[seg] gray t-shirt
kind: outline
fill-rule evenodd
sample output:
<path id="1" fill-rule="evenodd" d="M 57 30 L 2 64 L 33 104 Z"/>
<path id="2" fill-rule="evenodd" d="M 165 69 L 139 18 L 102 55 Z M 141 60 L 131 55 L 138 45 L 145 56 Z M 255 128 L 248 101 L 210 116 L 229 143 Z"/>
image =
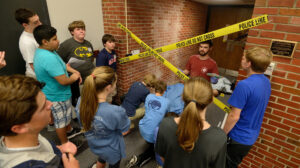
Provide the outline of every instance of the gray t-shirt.
<path id="1" fill-rule="evenodd" d="M 226 157 L 226 153 L 227 143 L 226 145 L 227 138 L 225 133 L 221 128 L 211 126 L 211 127 L 207 129 L 202 131 L 199 135 L 194 148 L 191 152 L 187 152 L 182 149 L 178 143 L 176 133 L 178 126 L 175 122 L 173 117 L 164 118 L 160 125 L 156 142 L 155 146 L 155 150 L 159 155 L 165 159 L 164 168 L 225 168 Z"/>
<path id="2" fill-rule="evenodd" d="M 88 41 L 84 40 L 83 44 L 77 41 L 76 41 L 73 37 L 69 39 L 60 44 L 60 46 L 57 52 L 63 60 L 66 63 L 70 64 L 70 66 L 80 72 L 81 76 L 82 76 L 83 80 L 88 76 L 95 67 L 93 63 L 93 49 L 92 44 Z"/>

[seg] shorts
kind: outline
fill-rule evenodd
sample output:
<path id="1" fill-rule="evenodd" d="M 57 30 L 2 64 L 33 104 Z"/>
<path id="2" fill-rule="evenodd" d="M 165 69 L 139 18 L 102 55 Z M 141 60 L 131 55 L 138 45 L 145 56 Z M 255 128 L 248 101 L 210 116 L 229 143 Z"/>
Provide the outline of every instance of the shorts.
<path id="1" fill-rule="evenodd" d="M 72 109 L 71 99 L 69 99 L 65 101 L 53 102 L 52 101 L 53 105 L 51 108 L 52 113 L 54 120 L 54 124 L 55 128 L 63 128 L 69 125 L 71 121 L 72 117 Z"/>

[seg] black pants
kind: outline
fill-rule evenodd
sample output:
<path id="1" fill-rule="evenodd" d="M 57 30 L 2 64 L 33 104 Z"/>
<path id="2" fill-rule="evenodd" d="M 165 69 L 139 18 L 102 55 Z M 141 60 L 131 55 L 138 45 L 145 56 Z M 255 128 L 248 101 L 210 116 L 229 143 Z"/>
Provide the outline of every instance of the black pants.
<path id="1" fill-rule="evenodd" d="M 227 146 L 226 163 L 226 168 L 237 168 L 240 163 L 242 162 L 243 158 L 247 155 L 250 150 L 252 146 L 253 145 L 244 145 L 239 143 L 235 141 L 229 137 L 227 139 Z"/>
<path id="2" fill-rule="evenodd" d="M 121 161 L 120 159 L 117 163 L 113 164 L 114 165 L 109 164 L 109 168 L 119 168 L 120 166 L 120 161 Z M 99 157 L 98 160 L 100 163 L 104 164 L 107 162 Z"/>
<path id="3" fill-rule="evenodd" d="M 137 161 L 138 159 L 137 166 L 139 167 L 145 164 L 153 158 L 155 158 L 154 145 L 155 144 L 147 142 L 148 146 L 149 145 L 147 149 L 141 154 L 138 156 Z"/>
<path id="4" fill-rule="evenodd" d="M 79 96 L 80 98 L 80 91 L 79 84 L 79 80 L 75 81 L 75 82 L 71 84 L 71 88 L 72 98 L 71 96 L 72 100 L 72 104 L 75 108 L 77 103 Z"/>

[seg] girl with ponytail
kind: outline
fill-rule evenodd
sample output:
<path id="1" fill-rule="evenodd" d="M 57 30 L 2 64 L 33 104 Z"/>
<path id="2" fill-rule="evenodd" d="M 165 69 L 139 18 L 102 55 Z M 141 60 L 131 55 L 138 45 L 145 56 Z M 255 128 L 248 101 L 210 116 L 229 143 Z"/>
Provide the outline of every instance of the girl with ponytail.
<path id="1" fill-rule="evenodd" d="M 206 80 L 200 77 L 195 77 L 185 82 L 182 98 L 185 103 L 185 107 L 180 117 L 175 118 L 171 117 L 166 118 L 161 122 L 156 142 L 155 150 L 161 157 L 164 161 L 164 168 L 215 168 L 213 167 L 220 168 L 225 167 L 226 155 L 226 134 L 222 129 L 210 125 L 205 119 L 207 107 L 212 101 L 213 97 L 213 92 L 210 83 Z"/>
<path id="2" fill-rule="evenodd" d="M 112 94 L 116 88 L 117 77 L 115 71 L 111 68 L 107 66 L 102 66 L 97 68 L 86 79 L 82 91 L 81 97 L 78 102 L 76 109 L 82 126 L 85 132 L 85 136 L 88 142 L 91 151 L 99 157 L 98 162 L 92 167 L 100 168 L 104 168 L 107 161 L 109 164 L 109 168 L 118 168 L 120 165 L 120 160 L 125 157 L 125 145 L 123 137 L 121 132 L 126 132 L 130 126 L 130 121 L 127 116 L 124 108 L 106 102 L 108 96 Z"/>

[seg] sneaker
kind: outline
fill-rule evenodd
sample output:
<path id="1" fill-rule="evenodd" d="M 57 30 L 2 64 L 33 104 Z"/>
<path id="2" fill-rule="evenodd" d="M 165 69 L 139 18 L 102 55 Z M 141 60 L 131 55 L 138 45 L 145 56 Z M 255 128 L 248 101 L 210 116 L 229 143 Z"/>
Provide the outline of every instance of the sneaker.
<path id="1" fill-rule="evenodd" d="M 69 139 L 74 138 L 74 137 L 83 133 L 81 130 L 82 129 L 75 128 L 71 128 L 73 129 L 69 132 L 67 132 L 67 138 Z"/>
<path id="2" fill-rule="evenodd" d="M 148 163 L 152 158 L 153 157 L 150 157 L 146 159 L 139 164 L 138 167 L 141 167 Z"/>
<path id="3" fill-rule="evenodd" d="M 126 168 L 131 168 L 137 165 L 137 163 L 138 159 L 136 155 L 133 155 L 126 165 Z"/>
<path id="4" fill-rule="evenodd" d="M 47 127 L 47 131 L 50 132 L 52 132 L 56 130 L 55 126 L 53 125 L 55 124 L 49 124 Z"/>

